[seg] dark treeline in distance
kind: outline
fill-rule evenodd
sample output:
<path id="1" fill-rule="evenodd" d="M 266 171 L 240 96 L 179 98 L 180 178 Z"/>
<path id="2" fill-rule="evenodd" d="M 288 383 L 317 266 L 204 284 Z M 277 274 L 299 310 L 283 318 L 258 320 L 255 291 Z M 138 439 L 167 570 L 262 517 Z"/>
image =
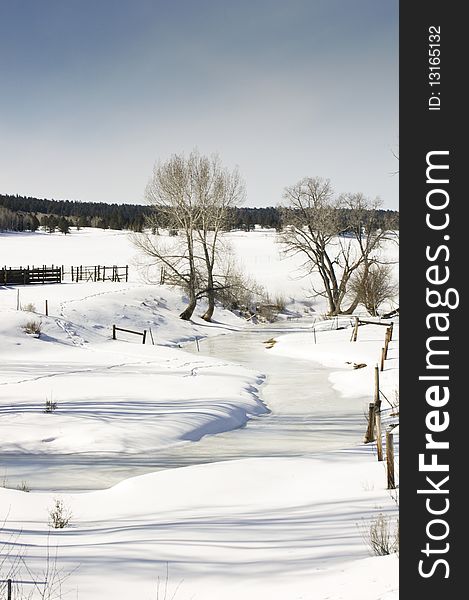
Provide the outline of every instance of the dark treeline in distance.
<path id="1" fill-rule="evenodd" d="M 57 229 L 63 233 L 70 233 L 71 228 L 91 227 L 116 230 L 123 229 L 141 232 L 145 226 L 146 218 L 153 209 L 146 205 L 122 204 L 108 204 L 104 203 L 41 199 L 16 195 L 0 195 L 0 230 L 21 231 L 35 231 L 40 227 L 51 233 Z M 281 211 L 275 207 L 256 208 L 246 207 L 233 208 L 226 228 L 249 231 L 258 226 L 280 230 L 282 226 Z M 384 224 L 391 217 L 397 230 L 398 226 L 398 211 L 378 210 L 378 223 L 381 218 Z M 341 210 L 345 230 L 347 226 L 347 210 Z"/>
<path id="2" fill-rule="evenodd" d="M 20 230 L 36 230 L 40 225 L 48 226 L 44 221 L 49 217 L 66 220 L 70 227 L 96 227 L 106 229 L 129 229 L 135 231 L 141 231 L 145 222 L 145 217 L 150 211 L 148 206 L 125 204 L 109 204 L 94 202 L 85 202 L 65 200 L 51 200 L 13 195 L 0 195 L 0 229 Z M 40 223 L 34 222 L 34 216 Z"/>

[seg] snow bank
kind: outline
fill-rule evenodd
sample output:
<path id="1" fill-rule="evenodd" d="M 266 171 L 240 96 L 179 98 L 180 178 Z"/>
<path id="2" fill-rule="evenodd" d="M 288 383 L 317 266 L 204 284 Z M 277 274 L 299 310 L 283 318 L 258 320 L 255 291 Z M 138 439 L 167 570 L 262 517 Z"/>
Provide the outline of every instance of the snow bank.
<path id="1" fill-rule="evenodd" d="M 127 480 L 108 490 L 61 496 L 73 515 L 71 527 L 51 534 L 50 543 L 57 547 L 61 567 L 72 569 L 79 566 L 64 588 L 78 589 L 80 599 L 137 597 L 154 598 L 157 576 L 163 577 L 168 562 L 171 590 L 183 581 L 176 598 L 232 599 L 247 598 L 308 598 L 312 600 L 338 598 L 376 600 L 397 588 L 396 557 L 371 558 L 363 536 L 371 520 L 379 513 L 392 515 L 397 507 L 384 490 L 385 478 L 382 466 L 374 461 L 365 448 L 353 453 L 331 453 L 317 458 L 273 459 L 250 459 L 164 471 Z M 8 514 L 8 528 L 14 530 L 26 522 L 28 526 L 21 536 L 21 543 L 34 545 L 28 553 L 28 562 L 38 569 L 46 548 L 48 511 L 55 499 L 52 495 L 0 490 L 2 505 Z"/>
<path id="2" fill-rule="evenodd" d="M 287 334 L 276 337 L 276 344 L 268 351 L 276 354 L 295 358 L 308 359 L 337 370 L 332 373 L 329 378 L 334 388 L 345 397 L 369 397 L 373 401 L 374 387 L 374 368 L 380 361 L 386 327 L 378 325 L 361 325 L 358 330 L 358 338 L 356 342 L 351 342 L 351 327 L 335 330 L 316 330 L 316 336 L 311 328 L 311 332 Z M 398 376 L 399 362 L 398 355 L 399 325 L 395 324 L 393 332 L 393 339 L 389 346 L 384 372 L 380 372 L 380 388 L 391 401 L 396 401 L 395 395 L 398 389 Z M 354 367 L 358 365 L 365 365 L 358 368 Z"/>
<path id="3" fill-rule="evenodd" d="M 4 375 L 0 387 L 0 412 L 2 419 L 0 451 L 34 453 L 145 453 L 174 444 L 242 426 L 249 417 L 266 411 L 256 392 L 260 376 L 241 367 L 206 358 L 194 356 L 168 346 L 177 346 L 183 341 L 227 331 L 245 323 L 223 310 L 226 323 L 207 324 L 199 318 L 189 324 L 178 319 L 178 304 L 182 304 L 180 296 L 175 291 L 142 284 L 114 285 L 107 283 L 29 286 L 21 289 L 22 302 L 42 306 L 42 293 L 49 297 L 49 316 L 0 307 L 1 362 Z M 148 335 L 147 345 L 142 345 L 139 337 L 118 331 L 119 340 L 111 340 L 112 324 L 128 329 L 140 331 L 151 328 L 155 346 Z M 42 323 L 40 338 L 29 336 L 23 329 L 25 323 L 31 320 Z M 13 296 L 9 293 L 2 297 L 3 306 L 8 305 Z M 55 409 L 45 413 L 47 402 L 57 405 Z"/>

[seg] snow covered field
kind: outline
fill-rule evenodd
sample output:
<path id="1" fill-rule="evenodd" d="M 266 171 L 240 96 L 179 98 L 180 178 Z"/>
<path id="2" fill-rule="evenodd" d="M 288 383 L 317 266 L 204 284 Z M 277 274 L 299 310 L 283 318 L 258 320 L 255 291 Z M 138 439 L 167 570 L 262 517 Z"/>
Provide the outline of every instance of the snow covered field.
<path id="1" fill-rule="evenodd" d="M 30 569 L 39 576 L 48 547 L 57 548 L 58 565 L 71 573 L 62 588 L 81 599 L 166 598 L 184 599 L 257 598 L 323 600 L 389 600 L 397 597 L 397 556 L 372 557 L 362 535 L 379 513 L 395 515 L 398 507 L 386 489 L 385 467 L 374 456 L 374 445 L 359 446 L 295 458 L 258 458 L 173 469 L 128 479 L 111 488 L 78 494 L 59 494 L 72 513 L 71 527 L 52 531 L 48 526 L 49 511 L 57 494 L 0 488 L 1 550 L 21 548 Z M 0 357 L 2 376 L 0 383 L 0 454 L 97 453 L 124 457 L 139 453 L 157 453 L 159 449 L 178 444 L 194 444 L 203 436 L 241 427 L 251 415 L 269 414 L 262 400 L 263 374 L 228 362 L 185 352 L 177 346 L 196 337 L 224 334 L 228 344 L 230 332 L 246 328 L 246 322 L 220 309 L 211 325 L 197 317 L 190 323 L 177 318 L 184 301 L 176 290 L 142 281 L 138 258 L 125 233 L 86 229 L 65 237 L 59 234 L 0 234 L 1 263 L 13 266 L 31 264 L 130 264 L 129 283 L 68 283 L 20 288 L 21 305 L 33 304 L 34 312 L 16 311 L 17 289 L 0 288 Z M 372 397 L 374 366 L 378 361 L 385 328 L 369 324 L 359 328 L 358 342 L 350 343 L 350 329 L 318 331 L 315 342 L 310 331 L 276 336 L 273 355 L 311 359 L 332 368 L 331 384 L 341 397 Z M 231 233 L 231 243 L 245 269 L 272 292 L 308 304 L 309 285 L 295 276 L 298 263 L 281 260 L 273 232 Z M 397 388 L 398 359 L 397 326 L 382 380 L 383 393 L 392 400 Z M 122 332 L 115 341 L 111 339 L 112 325 L 141 331 L 151 328 L 157 345 L 144 345 Z M 39 339 L 24 332 L 23 326 L 30 320 L 42 323 Z M 167 588 L 156 594 L 158 578 L 164 582 L 167 567 L 170 573 Z M 365 368 L 353 370 L 352 362 L 366 363 Z M 44 413 L 47 401 L 58 406 Z M 48 299 L 49 317 L 43 314 Z"/>

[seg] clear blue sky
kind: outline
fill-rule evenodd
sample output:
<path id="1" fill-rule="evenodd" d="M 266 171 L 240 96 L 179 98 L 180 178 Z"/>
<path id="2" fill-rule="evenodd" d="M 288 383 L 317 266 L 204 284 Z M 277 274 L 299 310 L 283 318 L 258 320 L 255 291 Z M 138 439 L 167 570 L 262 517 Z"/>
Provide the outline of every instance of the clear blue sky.
<path id="1" fill-rule="evenodd" d="M 361 191 L 372 197 L 381 196 L 385 207 L 398 208 L 397 162 L 392 153 L 398 153 L 398 0 L 130 0 L 0 0 L 0 193 L 17 193 L 41 197 L 113 202 L 142 202 L 145 185 L 155 161 L 196 147 L 204 153 L 218 152 L 226 166 L 238 165 L 247 185 L 247 206 L 277 205 L 284 187 L 305 176 L 330 177 L 336 192 Z"/>

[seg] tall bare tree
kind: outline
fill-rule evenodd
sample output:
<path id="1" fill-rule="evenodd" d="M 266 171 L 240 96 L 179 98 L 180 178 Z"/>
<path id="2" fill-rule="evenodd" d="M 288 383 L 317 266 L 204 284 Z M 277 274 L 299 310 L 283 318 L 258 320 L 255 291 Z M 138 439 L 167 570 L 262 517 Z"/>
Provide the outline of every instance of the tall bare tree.
<path id="1" fill-rule="evenodd" d="M 147 222 L 151 230 L 157 234 L 159 228 L 166 228 L 177 234 L 169 238 L 149 233 L 134 237 L 135 244 L 165 269 L 167 282 L 184 287 L 188 295 L 188 305 L 179 317 L 185 320 L 190 320 L 200 297 L 208 297 L 208 307 L 202 318 L 210 322 L 214 312 L 216 290 L 227 284 L 221 271 L 217 271 L 221 249 L 221 232 L 225 229 L 231 208 L 242 201 L 244 196 L 244 187 L 237 169 L 231 172 L 223 167 L 218 156 L 206 157 L 193 150 L 187 158 L 182 155 L 174 155 L 167 161 L 156 165 L 146 189 L 146 198 L 155 210 Z"/>
<path id="2" fill-rule="evenodd" d="M 204 262 L 206 282 L 205 291 L 208 302 L 208 307 L 202 318 L 210 322 L 214 312 L 217 291 L 229 284 L 226 278 L 226 274 L 218 267 L 225 262 L 220 260 L 220 253 L 227 250 L 223 247 L 221 235 L 228 225 L 230 210 L 244 201 L 244 185 L 236 168 L 231 172 L 222 167 L 218 155 L 209 158 L 196 155 L 193 160 L 194 183 L 197 191 L 197 203 L 199 207 L 199 218 L 195 226 L 196 232 L 196 238 L 202 250 Z"/>
<path id="3" fill-rule="evenodd" d="M 357 270 L 362 269 L 363 278 L 367 277 L 370 266 L 380 261 L 380 249 L 384 240 L 388 237 L 391 224 L 378 221 L 378 201 L 370 201 L 361 194 L 347 194 L 336 198 L 329 180 L 317 177 L 303 179 L 293 186 L 286 188 L 284 196 L 286 206 L 282 208 L 284 227 L 281 237 L 286 253 L 304 257 L 303 265 L 309 273 L 318 272 L 323 283 L 320 289 L 314 288 L 314 293 L 326 297 L 330 315 L 353 312 L 360 300 L 356 295 L 347 308 L 343 308 L 350 279 Z"/>

